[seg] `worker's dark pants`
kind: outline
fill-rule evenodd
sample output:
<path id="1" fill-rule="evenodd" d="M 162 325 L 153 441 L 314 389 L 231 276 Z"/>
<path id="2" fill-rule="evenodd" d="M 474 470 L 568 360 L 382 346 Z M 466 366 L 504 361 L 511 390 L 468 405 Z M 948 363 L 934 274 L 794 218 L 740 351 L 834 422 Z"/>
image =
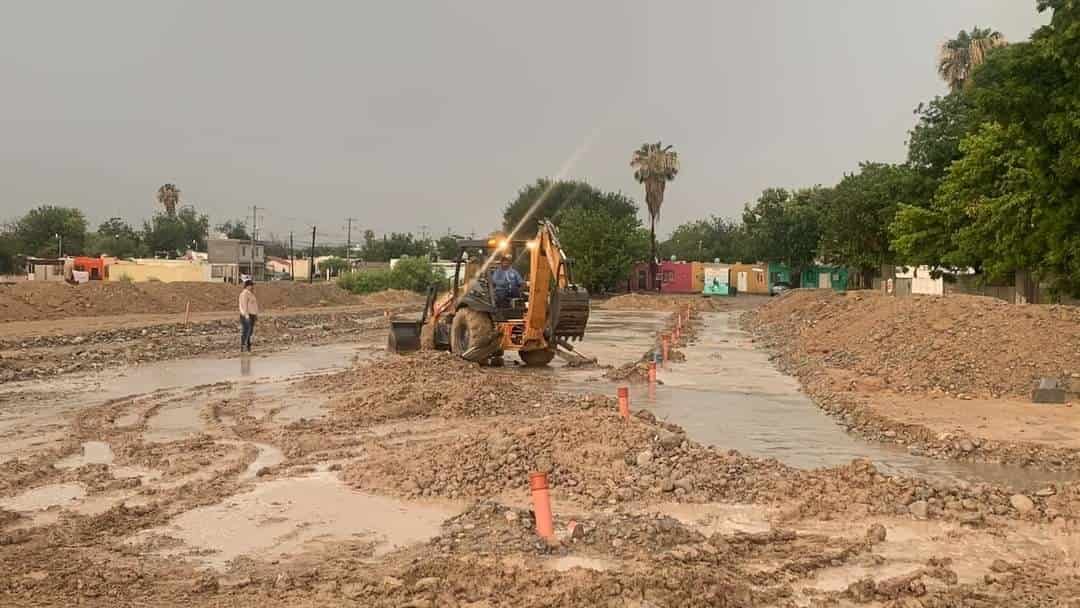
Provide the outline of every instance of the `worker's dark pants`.
<path id="1" fill-rule="evenodd" d="M 251 340 L 254 330 L 256 322 L 256 315 L 250 315 L 246 318 L 241 315 L 241 344 L 242 350 L 251 351 Z"/>

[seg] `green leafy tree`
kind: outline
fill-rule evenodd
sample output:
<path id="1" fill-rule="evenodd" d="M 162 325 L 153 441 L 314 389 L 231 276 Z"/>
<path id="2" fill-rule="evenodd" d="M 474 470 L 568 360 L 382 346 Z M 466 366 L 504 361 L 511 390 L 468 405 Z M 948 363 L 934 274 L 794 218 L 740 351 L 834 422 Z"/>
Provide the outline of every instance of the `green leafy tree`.
<path id="1" fill-rule="evenodd" d="M 918 122 L 909 134 L 908 149 L 908 164 L 930 178 L 937 180 L 943 178 L 949 166 L 960 157 L 960 142 L 975 124 L 970 97 L 962 92 L 955 92 L 942 97 L 936 97 L 928 103 L 922 104 L 917 107 Z"/>
<path id="2" fill-rule="evenodd" d="M 97 231 L 89 236 L 86 252 L 90 255 L 97 256 L 103 254 L 123 258 L 130 258 L 148 254 L 144 248 L 140 235 L 128 224 L 120 218 L 114 217 L 103 222 L 98 226 Z"/>
<path id="3" fill-rule="evenodd" d="M 31 210 L 15 223 L 14 236 L 26 254 L 44 257 L 56 257 L 59 251 L 59 240 L 63 240 L 63 251 L 65 255 L 83 253 L 87 235 L 87 223 L 81 211 L 77 209 L 48 205 L 43 205 Z"/>
<path id="4" fill-rule="evenodd" d="M 659 245 L 660 256 L 665 259 L 675 256 L 678 260 L 711 262 L 716 259 L 729 262 L 749 259 L 747 236 L 741 225 L 735 221 L 713 216 L 709 218 L 685 223 L 675 228 L 670 237 Z"/>
<path id="5" fill-rule="evenodd" d="M 921 211 L 902 207 L 893 226 L 893 242 L 898 251 L 931 264 L 983 267 L 991 278 L 1002 278 L 1014 270 L 1032 271 L 1056 290 L 1080 295 L 1080 161 L 1080 61 L 1080 5 L 1071 0 L 1042 0 L 1039 10 L 1054 10 L 1050 23 L 1036 32 L 1029 41 L 992 52 L 973 74 L 963 93 L 970 98 L 977 127 L 968 134 L 960 146 L 962 157 L 952 164 L 929 208 Z"/>
<path id="6" fill-rule="evenodd" d="M 438 239 L 436 243 L 436 247 L 439 259 L 448 260 L 457 259 L 459 252 L 458 241 L 464 238 L 463 236 L 454 234 L 448 234 Z"/>
<path id="7" fill-rule="evenodd" d="M 748 248 L 754 258 L 760 260 L 782 262 L 792 267 L 796 274 L 804 267 L 812 263 L 818 251 L 821 235 L 821 217 L 832 195 L 832 189 L 818 187 L 791 192 L 780 188 L 766 189 L 754 204 L 745 206 L 743 221 L 749 244 Z"/>
<path id="8" fill-rule="evenodd" d="M 971 32 L 961 31 L 956 38 L 949 40 L 942 44 L 939 50 L 938 73 L 954 92 L 962 89 L 969 80 L 974 69 L 985 61 L 990 51 L 1008 45 L 1002 33 L 990 29 L 974 27 Z"/>
<path id="9" fill-rule="evenodd" d="M 573 207 L 563 213 L 563 223 L 560 229 L 559 239 L 568 256 L 573 259 L 572 270 L 574 280 L 594 292 L 602 292 L 610 290 L 627 278 L 629 270 L 634 262 L 640 260 L 648 251 L 649 238 L 635 215 L 615 216 L 605 208 Z"/>
<path id="10" fill-rule="evenodd" d="M 845 175 L 838 185 L 833 188 L 821 217 L 821 239 L 820 252 L 826 261 L 859 269 L 867 279 L 884 265 L 897 262 L 891 246 L 890 226 L 900 205 L 928 199 L 933 183 L 908 166 L 877 163 L 862 163 L 858 172 Z"/>
<path id="11" fill-rule="evenodd" d="M 564 214 L 574 208 L 603 209 L 615 217 L 636 216 L 638 208 L 633 200 L 620 193 L 606 193 L 585 182 L 577 181 L 554 181 L 546 178 L 542 178 L 520 190 L 513 201 L 507 204 L 503 214 L 503 229 L 509 234 L 521 225 L 515 238 L 530 238 L 535 235 L 535 228 L 539 219 L 547 219 L 557 225 L 561 225 Z"/>
<path id="12" fill-rule="evenodd" d="M 209 229 L 209 221 L 207 215 L 199 215 L 191 207 L 185 207 L 173 215 L 162 213 L 156 214 L 151 221 L 144 223 L 143 238 L 147 248 L 153 255 L 180 255 L 190 248 L 199 251 L 206 251 L 206 241 Z"/>
<path id="13" fill-rule="evenodd" d="M 374 233 L 366 233 L 360 256 L 364 261 L 379 262 L 387 262 L 393 259 L 409 256 L 415 257 L 428 256 L 431 252 L 431 244 L 427 241 L 417 238 L 411 233 L 392 233 L 385 235 L 380 239 L 375 237 Z"/>
<path id="14" fill-rule="evenodd" d="M 19 245 L 13 231 L 6 228 L 0 231 L 0 274 L 14 274 L 20 271 L 17 255 L 19 252 Z"/>
<path id="15" fill-rule="evenodd" d="M 319 263 L 320 270 L 328 270 L 331 272 L 331 276 L 337 276 L 349 269 L 349 265 L 347 261 L 339 257 L 332 257 L 326 259 Z"/>
<path id="16" fill-rule="evenodd" d="M 226 238 L 248 240 L 252 238 L 248 232 L 246 222 L 242 220 L 228 220 L 223 223 L 216 226 L 216 230 L 221 233 L 225 234 Z"/>

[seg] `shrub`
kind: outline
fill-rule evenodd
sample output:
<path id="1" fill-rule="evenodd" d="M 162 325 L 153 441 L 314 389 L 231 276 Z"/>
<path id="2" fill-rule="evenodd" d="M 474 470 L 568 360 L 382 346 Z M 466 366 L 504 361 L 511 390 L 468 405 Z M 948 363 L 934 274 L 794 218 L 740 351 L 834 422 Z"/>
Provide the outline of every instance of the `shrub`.
<path id="1" fill-rule="evenodd" d="M 432 285 L 441 283 L 441 277 L 434 269 L 431 263 L 425 258 L 402 258 L 393 269 L 382 269 L 341 273 L 338 279 L 338 286 L 353 293 L 363 294 L 392 289 L 406 290 L 423 293 Z"/>

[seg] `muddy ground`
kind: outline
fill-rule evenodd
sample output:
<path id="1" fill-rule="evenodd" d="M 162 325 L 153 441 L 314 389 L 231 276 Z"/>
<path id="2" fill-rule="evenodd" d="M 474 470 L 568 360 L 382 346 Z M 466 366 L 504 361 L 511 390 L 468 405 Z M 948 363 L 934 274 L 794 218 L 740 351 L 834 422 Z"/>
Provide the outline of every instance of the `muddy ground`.
<path id="1" fill-rule="evenodd" d="M 251 360 L 232 357 L 153 363 L 90 375 L 78 371 L 19 384 L 34 400 L 4 400 L 1 421 L 8 447 L 0 451 L 0 606 L 628 606 L 1066 606 L 1079 600 L 1080 490 L 1067 482 L 1024 493 L 990 483 L 965 483 L 887 474 L 868 461 L 810 470 L 696 441 L 686 430 L 649 412 L 665 391 L 693 391 L 692 377 L 734 357 L 737 350 L 716 351 L 706 333 L 735 320 L 726 312 L 700 312 L 679 349 L 687 360 L 660 368 L 662 385 L 647 389 L 635 383 L 632 418 L 621 419 L 606 371 L 631 366 L 652 348 L 653 336 L 673 322 L 667 312 L 599 311 L 583 348 L 610 368 L 484 369 L 438 352 L 393 357 L 379 352 L 376 328 L 339 344 L 293 346 Z M 535 535 L 527 476 L 535 470 L 549 474 L 556 538 L 545 542 Z"/>
<path id="2" fill-rule="evenodd" d="M 872 440 L 898 444 L 918 454 L 975 462 L 998 462 L 1058 470 L 1080 470 L 1080 417 L 1073 406 L 1080 403 L 1080 308 L 1069 306 L 1017 306 L 992 298 L 969 296 L 895 298 L 873 292 L 834 293 L 820 290 L 796 290 L 754 311 L 743 320 L 784 369 L 799 378 L 807 394 L 854 433 Z M 1066 389 L 1064 403 L 1033 404 L 1032 391 L 1042 378 L 1053 379 Z"/>

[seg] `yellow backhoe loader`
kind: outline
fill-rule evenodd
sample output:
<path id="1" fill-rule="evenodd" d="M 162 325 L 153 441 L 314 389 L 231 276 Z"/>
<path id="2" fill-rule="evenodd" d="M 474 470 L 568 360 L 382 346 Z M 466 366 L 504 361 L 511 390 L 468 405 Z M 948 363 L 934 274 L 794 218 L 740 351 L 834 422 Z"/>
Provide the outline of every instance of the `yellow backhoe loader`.
<path id="1" fill-rule="evenodd" d="M 392 321 L 387 350 L 394 352 L 414 351 L 421 348 L 449 350 L 467 360 L 485 364 L 500 365 L 505 352 L 516 351 L 524 364 L 530 366 L 545 366 L 559 353 L 572 361 L 580 363 L 588 360 L 575 352 L 570 342 L 580 340 L 584 335 L 589 315 L 589 293 L 572 282 L 570 263 L 559 245 L 556 226 L 547 221 L 540 221 L 535 239 L 515 240 L 496 234 L 486 240 L 461 240 L 450 290 L 440 295 L 433 289 L 429 291 L 423 314 L 419 321 Z M 529 267 L 528 281 L 519 298 L 497 297 L 491 274 L 497 259 L 509 255 L 515 260 L 528 255 Z"/>

